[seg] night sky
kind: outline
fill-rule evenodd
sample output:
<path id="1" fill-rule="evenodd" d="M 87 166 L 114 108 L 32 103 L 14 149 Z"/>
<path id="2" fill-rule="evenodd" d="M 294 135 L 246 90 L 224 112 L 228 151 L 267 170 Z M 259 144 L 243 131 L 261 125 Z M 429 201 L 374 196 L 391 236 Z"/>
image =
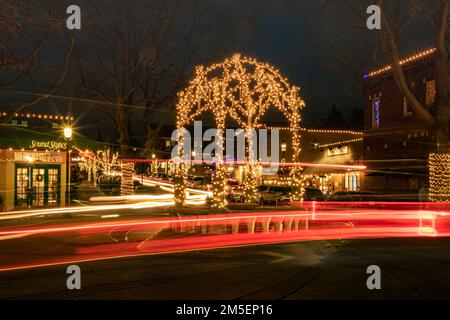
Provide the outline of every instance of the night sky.
<path id="1" fill-rule="evenodd" d="M 361 48 L 373 41 L 373 34 L 366 30 L 366 37 L 357 39 L 356 34 L 366 26 L 347 18 L 344 14 L 338 15 L 338 20 L 328 17 L 329 11 L 323 1 L 294 0 L 276 1 L 260 1 L 247 2 L 245 9 L 241 11 L 243 5 L 241 1 L 214 1 L 215 10 L 237 15 L 236 24 L 241 24 L 247 27 L 246 32 L 236 38 L 226 53 L 240 52 L 270 63 L 277 67 L 291 82 L 301 88 L 300 94 L 307 104 L 303 115 L 303 125 L 307 127 L 316 127 L 329 112 L 334 103 L 347 116 L 354 107 L 362 107 L 362 90 L 359 81 L 362 72 L 384 63 L 375 52 L 361 56 L 358 66 L 347 68 L 344 64 L 335 69 L 337 44 L 348 51 L 339 53 L 343 56 L 348 53 L 356 55 L 362 52 Z M 62 113 L 73 111 L 85 128 L 97 128 L 98 123 L 91 125 L 92 120 L 96 122 L 101 120 L 98 115 L 94 116 L 88 106 L 75 103 L 69 104 L 66 99 L 49 99 L 34 108 L 38 110 L 56 109 Z M 42 77 L 35 77 L 17 89 L 29 92 L 39 92 L 48 75 L 53 76 L 62 55 L 51 50 L 41 52 L 41 70 L 45 70 Z M 19 99 L 18 96 L 2 89 L 0 97 L 4 105 L 8 105 L 5 101 Z M 65 90 L 64 94 L 77 96 L 79 92 L 73 87 L 69 90 Z M 410 43 L 411 47 L 419 47 L 424 43 L 418 40 Z M 360 6 L 361 2 L 357 0 L 353 9 Z M 70 75 L 67 80 L 70 88 Z M 170 120 L 174 117 L 166 117 Z"/>

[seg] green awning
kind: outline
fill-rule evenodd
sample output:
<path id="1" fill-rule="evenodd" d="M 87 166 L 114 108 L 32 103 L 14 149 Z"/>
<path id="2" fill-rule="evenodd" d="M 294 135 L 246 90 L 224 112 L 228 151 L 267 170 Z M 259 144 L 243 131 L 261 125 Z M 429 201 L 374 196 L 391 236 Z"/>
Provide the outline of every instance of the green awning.
<path id="1" fill-rule="evenodd" d="M 48 149 L 48 146 L 53 146 L 58 149 L 65 149 L 58 147 L 61 146 L 66 142 L 61 131 L 61 130 L 50 129 L 42 130 L 33 129 L 26 127 L 7 125 L 0 125 L 0 148 L 14 148 L 35 149 Z M 77 133 L 74 133 L 73 139 L 70 141 L 70 145 L 75 146 L 81 149 L 100 150 L 104 149 L 104 143 L 92 140 Z"/>

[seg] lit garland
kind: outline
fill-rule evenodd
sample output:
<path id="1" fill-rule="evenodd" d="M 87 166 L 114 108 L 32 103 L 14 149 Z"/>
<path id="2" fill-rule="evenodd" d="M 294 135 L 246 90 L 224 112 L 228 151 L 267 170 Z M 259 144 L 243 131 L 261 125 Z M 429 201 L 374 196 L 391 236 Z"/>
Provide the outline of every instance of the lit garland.
<path id="1" fill-rule="evenodd" d="M 84 151 L 76 147 L 74 147 L 78 152 L 81 159 L 82 160 L 79 165 L 81 170 L 87 172 L 88 176 L 88 181 L 92 183 L 96 186 L 97 185 L 99 170 L 102 169 L 106 173 L 110 173 L 114 165 L 118 165 L 117 158 L 118 160 L 118 153 L 112 153 L 110 149 L 106 149 L 102 151 L 97 151 L 95 154 L 93 151 L 87 150 Z"/>
<path id="2" fill-rule="evenodd" d="M 328 144 L 321 145 L 317 146 L 320 148 L 324 148 L 337 146 L 342 145 L 346 145 L 351 143 L 363 141 L 363 138 L 356 138 L 358 139 L 353 139 L 349 140 L 341 141 Z"/>
<path id="3" fill-rule="evenodd" d="M 429 159 L 428 163 L 429 167 L 429 200 L 436 202 L 450 202 L 450 154 L 434 154 L 429 154 Z"/>
<path id="4" fill-rule="evenodd" d="M 134 182 L 133 178 L 134 172 L 134 163 L 122 163 L 121 187 L 121 195 L 129 195 L 134 194 Z"/>
<path id="5" fill-rule="evenodd" d="M 102 168 L 106 173 L 110 173 L 114 165 L 117 165 L 118 153 L 112 153 L 110 149 L 106 148 L 105 150 L 97 152 L 97 158 L 99 161 Z"/>
<path id="6" fill-rule="evenodd" d="M 409 63 L 429 56 L 435 53 L 436 52 L 436 48 L 432 48 L 427 50 L 426 50 L 411 56 L 407 57 L 404 59 L 400 60 L 399 64 L 402 66 Z M 391 70 L 393 66 L 389 65 L 388 65 L 381 68 L 371 72 L 367 74 L 367 77 L 370 78 L 374 77 L 387 72 Z"/>
<path id="7" fill-rule="evenodd" d="M 314 133 L 337 134 L 348 134 L 362 136 L 364 135 L 364 132 L 360 131 L 348 130 L 334 130 L 316 129 L 312 129 L 300 128 L 299 131 L 302 132 Z M 261 125 L 257 127 L 259 127 L 271 130 L 275 130 L 274 129 L 282 131 L 290 131 L 290 127 L 282 126 L 273 126 Z"/>
<path id="8" fill-rule="evenodd" d="M 187 88 L 178 94 L 177 115 L 177 129 L 183 129 L 203 112 L 212 111 L 216 121 L 217 128 L 221 134 L 219 145 L 223 148 L 223 133 L 225 129 L 225 120 L 228 115 L 244 129 L 248 131 L 259 127 L 263 116 L 270 107 L 275 107 L 286 117 L 290 124 L 289 130 L 292 134 L 293 161 L 298 161 L 300 152 L 300 110 L 305 106 L 304 102 L 299 96 L 299 87 L 291 86 L 286 78 L 282 77 L 278 70 L 266 63 L 260 62 L 255 59 L 235 54 L 221 63 L 213 64 L 209 67 L 197 66 L 195 76 L 190 82 Z M 254 199 L 257 194 L 255 190 L 256 179 L 252 176 L 255 170 L 250 155 L 247 159 L 247 172 L 250 176 L 245 180 L 244 184 L 248 190 L 250 202 Z M 225 184 L 218 181 L 212 183 L 215 187 L 213 193 L 213 207 L 225 207 Z M 185 196 L 183 191 L 186 171 L 178 168 L 179 175 L 175 182 L 175 202 L 183 205 Z M 223 160 L 218 159 L 215 179 L 225 179 L 224 174 L 220 168 Z M 182 154 L 178 154 L 177 167 L 182 167 Z M 182 142 L 182 138 L 179 134 L 178 143 Z"/>
<path id="9" fill-rule="evenodd" d="M 20 113 L 15 113 L 14 116 L 16 118 L 31 118 L 42 119 L 61 120 L 68 120 L 72 121 L 75 119 L 71 116 L 65 116 L 42 114 L 32 114 L 28 113 L 24 114 L 23 113 L 19 114 Z M 1 112 L 0 110 L 0 116 L 7 116 L 7 112 Z"/>

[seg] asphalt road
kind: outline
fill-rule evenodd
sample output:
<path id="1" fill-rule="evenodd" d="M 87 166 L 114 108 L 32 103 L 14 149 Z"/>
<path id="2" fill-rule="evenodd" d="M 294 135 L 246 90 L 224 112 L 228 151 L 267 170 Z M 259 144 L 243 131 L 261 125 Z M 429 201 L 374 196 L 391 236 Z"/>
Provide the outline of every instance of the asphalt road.
<path id="1" fill-rule="evenodd" d="M 182 253 L 154 255 L 80 263 L 82 274 L 82 290 L 67 290 L 66 285 L 66 265 L 0 272 L 0 299 L 209 299 L 401 299 L 450 299 L 450 238 L 419 238 L 414 239 L 393 239 L 326 241 L 316 241 L 187 252 Z M 374 263 L 381 268 L 382 290 L 368 290 L 366 286 L 366 268 Z"/>

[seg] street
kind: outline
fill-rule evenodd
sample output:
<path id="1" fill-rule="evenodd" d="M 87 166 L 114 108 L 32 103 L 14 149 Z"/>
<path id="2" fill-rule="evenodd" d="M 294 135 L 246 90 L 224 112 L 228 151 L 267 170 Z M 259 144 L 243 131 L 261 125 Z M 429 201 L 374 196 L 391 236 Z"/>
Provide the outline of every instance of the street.
<path id="1" fill-rule="evenodd" d="M 9 218 L 3 221 L 0 230 L 0 299 L 275 299 L 450 299 L 450 257 L 449 218 L 444 204 L 428 205 L 427 210 L 414 203 L 328 203 L 303 202 L 301 206 L 273 207 L 260 207 L 254 210 L 211 214 L 199 207 L 178 211 L 171 207 L 140 208 L 130 209 L 128 204 L 119 205 L 105 216 L 103 209 L 77 212 L 80 208 L 70 208 L 71 213 L 45 214 L 22 218 Z M 76 264 L 81 267 L 81 290 L 68 290 L 66 283 L 68 266 Z M 381 290 L 369 290 L 366 285 L 367 269 L 371 264 L 381 267 Z"/>
<path id="2" fill-rule="evenodd" d="M 147 256 L 81 263 L 82 277 L 82 289 L 70 291 L 66 287 L 66 265 L 0 273 L 0 298 L 5 299 L 206 299 L 444 299 L 450 299 L 449 239 L 390 239 L 300 242 L 296 243 L 245 247 Z M 382 290 L 368 290 L 366 286 L 366 268 L 372 264 L 380 266 L 382 274 Z"/>

